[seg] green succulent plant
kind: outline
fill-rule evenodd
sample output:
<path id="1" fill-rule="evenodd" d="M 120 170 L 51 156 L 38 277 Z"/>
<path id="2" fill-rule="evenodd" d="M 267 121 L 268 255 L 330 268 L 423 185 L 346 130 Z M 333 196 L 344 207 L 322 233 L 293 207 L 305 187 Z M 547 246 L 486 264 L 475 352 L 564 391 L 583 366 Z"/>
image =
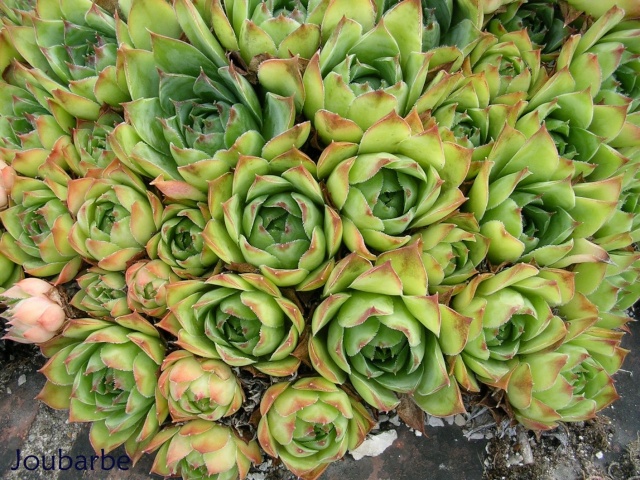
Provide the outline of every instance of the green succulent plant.
<path id="1" fill-rule="evenodd" d="M 430 414 L 444 416 L 464 411 L 459 389 L 449 376 L 443 355 L 459 354 L 467 343 L 470 319 L 439 303 L 436 296 L 427 295 L 427 274 L 421 262 L 421 245 L 417 242 L 380 255 L 374 264 L 355 254 L 348 255 L 334 269 L 323 291 L 324 300 L 315 310 L 312 321 L 312 335 L 309 341 L 309 352 L 313 367 L 326 379 L 338 383 L 344 383 L 347 378 L 366 402 L 378 409 L 385 411 L 395 408 L 400 402 L 395 393 L 412 394 L 416 403 Z"/>
<path id="2" fill-rule="evenodd" d="M 112 322 L 95 319 L 75 319 L 68 322 L 61 336 L 56 337 L 42 347 L 44 354 L 50 358 L 42 370 L 48 381 L 37 397 L 53 408 L 70 409 L 70 421 L 91 422 L 90 440 L 94 449 L 108 452 L 120 445 L 124 444 L 128 455 L 135 460 L 139 459 L 145 447 L 155 436 L 168 413 L 166 402 L 157 401 L 155 394 L 157 386 L 157 374 L 165 354 L 165 346 L 156 329 L 136 313 L 119 317 Z"/>
<path id="3" fill-rule="evenodd" d="M 558 422 L 587 420 L 618 397 L 612 378 L 627 354 L 620 341 L 630 326 L 629 310 L 640 297 L 640 18 L 636 0 L 101 0 L 6 0 L 0 3 L 0 287 L 9 318 L 5 339 L 38 344 L 49 360 L 42 371 L 48 379 L 39 397 L 50 406 L 70 409 L 70 421 L 92 422 L 90 440 L 97 452 L 123 446 L 132 459 L 157 451 L 152 473 L 189 479 L 228 480 L 245 477 L 265 452 L 305 480 L 320 478 L 327 466 L 364 441 L 377 411 L 421 409 L 434 416 L 461 414 L 479 392 L 495 399 L 511 420 L 538 431 L 556 427 Z M 70 301 L 57 291 L 75 292 Z"/>
<path id="4" fill-rule="evenodd" d="M 151 443 L 147 446 L 146 451 L 151 452 L 159 449 L 151 471 L 160 475 L 180 475 L 184 478 L 205 478 L 215 480 L 229 480 L 237 478 L 245 478 L 252 464 L 260 463 L 262 456 L 256 441 L 246 442 L 237 436 L 230 427 L 223 426 L 206 420 L 199 419 L 187 422 L 182 425 L 165 428 L 155 436 Z"/>
<path id="5" fill-rule="evenodd" d="M 273 283 L 261 275 L 249 273 L 242 274 L 224 273 L 210 277 L 207 281 L 190 281 L 178 282 L 168 286 L 167 303 L 171 312 L 157 325 L 173 334 L 178 339 L 177 344 L 188 351 L 205 358 L 221 359 L 231 366 L 253 366 L 258 370 L 273 376 L 285 376 L 295 373 L 301 361 L 293 355 L 304 329 L 304 320 L 299 307 L 285 297 Z"/>
<path id="6" fill-rule="evenodd" d="M 262 447 L 270 456 L 280 458 L 290 471 L 304 479 L 317 479 L 331 462 L 338 460 L 344 456 L 348 449 L 353 449 L 359 445 L 373 426 L 373 420 L 364 408 L 334 384 L 320 377 L 308 377 L 292 382 L 277 383 L 267 390 L 260 405 L 261 418 L 258 427 L 258 439 Z"/>
<path id="7" fill-rule="evenodd" d="M 80 289 L 71 300 L 71 305 L 78 309 L 87 313 L 92 317 L 104 319 L 114 318 L 131 313 L 132 313 L 127 304 L 127 289 L 125 277 L 123 272 L 110 272 L 96 267 L 92 267 L 84 274 L 76 278 Z"/>

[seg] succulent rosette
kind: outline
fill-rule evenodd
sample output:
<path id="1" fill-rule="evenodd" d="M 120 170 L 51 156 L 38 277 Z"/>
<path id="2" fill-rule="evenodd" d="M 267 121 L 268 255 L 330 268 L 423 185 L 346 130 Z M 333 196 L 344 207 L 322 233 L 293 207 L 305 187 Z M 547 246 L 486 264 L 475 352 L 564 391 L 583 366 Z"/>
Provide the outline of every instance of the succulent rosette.
<path id="1" fill-rule="evenodd" d="M 504 388 L 511 365 L 510 360 L 517 356 L 553 349 L 564 341 L 567 333 L 565 321 L 552 310 L 568 303 L 573 298 L 575 287 L 572 273 L 558 269 L 540 269 L 528 264 L 521 263 L 495 274 L 481 274 L 473 278 L 452 300 L 451 305 L 459 313 L 472 319 L 467 344 L 459 355 L 451 359 L 452 368 L 459 383 L 467 390 L 480 391 L 479 382 Z"/>
<path id="2" fill-rule="evenodd" d="M 152 258 L 159 258 L 172 269 L 175 274 L 182 278 L 192 278 L 201 277 L 212 270 L 219 259 L 203 241 L 202 233 L 210 217 L 209 211 L 205 203 L 199 203 L 196 208 L 181 204 L 171 204 L 165 207 L 162 218 L 162 224 L 159 232 L 148 242 L 146 247 L 148 255 Z"/>
<path id="3" fill-rule="evenodd" d="M 344 228 L 343 241 L 350 250 L 370 259 L 376 258 L 374 252 L 388 251 L 409 243 L 411 230 L 436 223 L 455 211 L 466 200 L 459 187 L 464 179 L 470 164 L 471 151 L 450 143 L 442 143 L 436 126 L 425 131 L 415 111 L 406 120 L 393 113 L 377 122 L 366 131 L 358 144 L 345 142 L 335 142 L 325 148 L 318 161 L 318 176 L 325 181 L 328 198 L 339 212 Z"/>
<path id="4" fill-rule="evenodd" d="M 338 383 L 344 383 L 347 378 L 366 402 L 380 410 L 387 411 L 396 407 L 399 402 L 394 392 L 411 394 L 418 405 L 430 414 L 444 416 L 464 411 L 459 390 L 455 381 L 450 379 L 443 355 L 456 355 L 463 349 L 467 341 L 470 319 L 439 303 L 437 295 L 427 296 L 427 274 L 421 260 L 421 246 L 419 242 L 379 255 L 374 264 L 354 253 L 346 257 L 336 265 L 324 289 L 324 300 L 315 310 L 312 320 L 312 336 L 309 341 L 309 353 L 313 367 L 326 379 Z"/>
<path id="5" fill-rule="evenodd" d="M 526 29 L 533 44 L 541 48 L 543 55 L 557 54 L 566 39 L 578 27 L 572 22 L 567 25 L 559 3 L 555 0 L 533 0 L 527 1 L 519 0 L 508 5 L 504 11 L 494 14 L 486 28 L 494 34 L 499 36 L 505 33 Z"/>
<path id="6" fill-rule="evenodd" d="M 242 274 L 224 273 L 210 277 L 207 281 L 183 281 L 168 286 L 167 303 L 171 312 L 158 325 L 178 338 L 177 345 L 193 354 L 206 358 L 220 359 L 232 366 L 253 366 L 258 370 L 272 376 L 286 376 L 296 372 L 301 361 L 293 355 L 305 326 L 301 310 L 296 304 L 284 297 L 280 291 L 271 281 L 260 275 L 249 273 Z"/>
<path id="7" fill-rule="evenodd" d="M 444 141 L 456 143 L 467 148 L 474 149 L 473 158 L 479 160 L 486 156 L 493 143 L 506 123 L 514 127 L 524 108 L 525 102 L 519 101 L 511 105 L 503 103 L 491 103 L 491 90 L 485 73 L 464 73 L 460 71 L 450 74 L 441 70 L 433 79 L 416 104 L 416 109 L 426 129 L 430 129 L 433 125 L 437 125 L 439 134 Z"/>
<path id="8" fill-rule="evenodd" d="M 76 0 L 72 2 L 51 0 L 45 2 L 37 2 L 35 13 L 30 25 L 8 25 L 7 28 L 13 44 L 23 58 L 33 67 L 32 72 L 40 81 L 44 91 L 56 108 L 61 108 L 74 117 L 95 121 L 99 116 L 102 103 L 115 106 L 129 99 L 124 77 L 116 67 L 117 48 L 115 18 L 90 0 Z"/>
<path id="9" fill-rule="evenodd" d="M 207 223 L 203 235 L 206 245 L 223 261 L 229 263 L 248 263 L 260 269 L 261 273 L 278 286 L 295 286 L 306 289 L 318 288 L 326 278 L 342 240 L 342 223 L 336 211 L 325 202 L 320 185 L 315 175 L 317 167 L 312 160 L 297 149 L 293 149 L 269 161 L 263 158 L 242 155 L 233 173 L 227 173 L 210 182 L 209 208 L 212 219 Z"/>
<path id="10" fill-rule="evenodd" d="M 535 88 L 546 79 L 545 71 L 541 68 L 540 59 L 540 50 L 534 49 L 530 37 L 525 29 L 513 32 L 509 32 L 499 37 L 489 34 L 483 34 L 471 52 L 466 58 L 467 62 L 466 67 L 475 74 L 482 72 L 488 83 L 491 103 L 512 105 L 527 98 L 527 94 Z"/>
<path id="11" fill-rule="evenodd" d="M 250 145 L 261 139 L 262 111 L 256 94 L 250 84 L 231 66 L 226 66 L 226 59 L 212 60 L 194 46 L 166 36 L 151 34 L 152 52 L 123 46 L 122 53 L 129 88 L 133 100 L 123 105 L 128 122 L 118 125 L 109 139 L 110 145 L 120 160 L 139 174 L 152 178 L 159 176 L 166 180 L 182 180 L 183 176 L 195 186 L 206 185 L 206 179 L 223 173 L 233 166 L 221 161 L 204 163 L 209 170 L 193 171 L 193 164 L 212 158 L 217 151 L 230 148 L 243 134 Z"/>
<path id="12" fill-rule="evenodd" d="M 313 56 L 301 76 L 296 58 L 287 60 L 276 59 L 266 60 L 259 65 L 258 77 L 261 83 L 267 90 L 283 95 L 293 95 L 298 109 L 302 109 L 306 118 L 310 119 L 323 142 L 340 141 L 357 142 L 365 130 L 393 111 L 402 116 L 407 115 L 424 89 L 433 53 L 422 53 L 422 25 L 415 19 L 422 19 L 422 10 L 417 2 L 406 0 L 396 5 L 385 13 L 375 27 L 375 9 L 367 0 L 359 3 L 369 5 L 357 19 L 345 17 L 335 19 L 335 27 L 322 49 Z M 444 54 L 436 58 L 431 68 L 446 62 Z"/>
<path id="13" fill-rule="evenodd" d="M 630 52 L 639 51 L 640 47 L 631 29 L 618 35 L 615 31 L 606 41 L 601 39 L 619 24 L 624 13 L 619 8 L 614 8 L 594 23 L 584 35 L 574 35 L 567 40 L 558 56 L 555 74 L 540 86 L 531 96 L 524 115 L 515 126 L 528 136 L 532 135 L 543 121 L 553 138 L 562 157 L 598 165 L 616 153 L 611 153 L 612 147 L 626 146 L 637 133 L 631 116 L 627 114 L 630 100 L 616 91 L 614 73 L 621 63 L 626 47 Z M 588 78 L 581 73 L 586 70 L 598 72 Z"/>
<path id="14" fill-rule="evenodd" d="M 56 140 L 65 133 L 63 127 L 70 118 L 68 114 L 62 114 L 57 118 L 50 110 L 51 106 L 40 96 L 42 92 L 39 82 L 34 78 L 23 64 L 13 61 L 4 71 L 3 78 L 0 82 L 0 159 L 9 164 L 20 174 L 35 178 L 38 174 L 38 169 L 45 161 Z"/>
<path id="15" fill-rule="evenodd" d="M 237 51 L 248 65 L 256 55 L 267 55 L 283 58 L 298 55 L 309 60 L 321 44 L 321 23 L 330 3 L 334 6 L 329 11 L 337 11 L 332 15 L 343 14 L 348 15 L 349 10 L 357 10 L 359 7 L 344 1 L 332 2 L 325 0 L 306 0 L 295 2 L 280 0 L 273 1 L 251 0 L 237 0 L 227 1 L 213 0 L 211 10 L 211 22 L 213 30 L 220 42 L 227 50 Z"/>
<path id="16" fill-rule="evenodd" d="M 131 171 L 115 160 L 96 177 L 86 177 L 70 181 L 67 200 L 70 210 L 77 220 L 69 232 L 69 244 L 85 259 L 96 264 L 100 268 L 111 271 L 123 271 L 132 260 L 143 252 L 145 245 L 160 227 L 162 208 L 159 198 L 147 189 L 143 182 Z"/>
<path id="17" fill-rule="evenodd" d="M 130 309 L 151 316 L 160 318 L 167 312 L 166 300 L 166 289 L 168 284 L 181 279 L 172 271 L 170 267 L 161 260 L 144 260 L 135 263 L 128 267 L 125 276 L 127 287 L 127 301 Z"/>
<path id="18" fill-rule="evenodd" d="M 0 252 L 13 262 L 23 267 L 26 273 L 40 277 L 56 276 L 55 284 L 64 283 L 74 278 L 82 264 L 82 259 L 69 244 L 67 238 L 72 228 L 73 220 L 68 208 L 63 202 L 64 198 L 60 198 L 42 181 L 30 178 L 17 176 L 15 180 L 11 192 L 12 207 L 0 212 L 0 218 L 6 230 L 0 240 Z"/>
<path id="19" fill-rule="evenodd" d="M 84 176 L 93 170 L 101 170 L 107 167 L 116 157 L 115 153 L 110 149 L 107 140 L 109 134 L 113 131 L 114 127 L 123 121 L 121 115 L 110 109 L 101 113 L 95 121 L 78 120 L 72 129 L 70 135 L 61 136 L 53 146 L 49 159 L 60 165 L 65 165 L 78 176 Z"/>
<path id="20" fill-rule="evenodd" d="M 76 308 L 87 313 L 92 317 L 104 319 L 114 318 L 131 313 L 127 303 L 127 287 L 124 274 L 123 272 L 111 272 L 95 267 L 91 267 L 87 272 L 76 279 L 80 288 L 69 303 Z"/>
<path id="21" fill-rule="evenodd" d="M 41 344 L 53 338 L 65 324 L 66 314 L 62 306 L 62 300 L 57 290 L 46 281 L 35 278 L 28 278 L 19 281 L 10 288 L 0 294 L 0 300 L 9 308 L 2 314 L 8 321 L 9 329 L 3 339 L 9 339 L 21 343 L 28 343 Z"/>
<path id="22" fill-rule="evenodd" d="M 241 386 L 230 367 L 220 360 L 205 358 L 198 358 L 189 352 L 181 350 L 173 352 L 166 357 L 162 365 L 162 373 L 158 381 L 158 393 L 166 399 L 171 417 L 174 422 L 178 422 L 200 418 L 205 420 L 214 421 L 233 414 L 240 408 L 244 400 L 244 394 Z"/>
<path id="23" fill-rule="evenodd" d="M 548 430 L 556 427 L 559 421 L 583 421 L 594 417 L 596 413 L 606 407 L 619 398 L 611 375 L 619 369 L 628 351 L 619 346 L 622 333 L 591 327 L 572 338 L 555 351 L 522 356 L 511 374 L 506 390 L 506 397 L 514 412 L 515 418 L 526 427 L 537 430 Z"/>
<path id="24" fill-rule="evenodd" d="M 606 252 L 588 239 L 614 215 L 623 177 L 618 176 L 587 183 L 572 183 L 578 175 L 591 172 L 595 167 L 581 162 L 573 162 L 559 156 L 553 138 L 545 127 L 540 128 L 529 138 L 506 124 L 485 160 L 471 165 L 473 183 L 468 193 L 469 200 L 464 207 L 475 215 L 481 226 L 480 233 L 491 239 L 487 258 L 493 263 L 535 260 L 541 266 L 564 267 L 574 262 L 606 260 Z"/>
<path id="25" fill-rule="evenodd" d="M 205 420 L 200 419 L 190 421 L 180 426 L 167 427 L 158 433 L 146 449 L 147 453 L 159 449 L 152 467 L 152 472 L 164 476 L 181 476 L 185 479 L 197 478 L 217 480 L 245 479 L 252 465 L 260 463 L 263 457 L 255 439 L 247 442 L 242 439 L 229 427 Z"/>
<path id="26" fill-rule="evenodd" d="M 293 382 L 278 383 L 270 387 L 265 393 L 260 405 L 261 418 L 258 427 L 258 439 L 262 447 L 270 456 L 280 458 L 290 471 L 300 478 L 307 480 L 317 479 L 331 462 L 338 460 L 344 456 L 348 450 L 356 448 L 363 440 L 374 424 L 373 420 L 363 406 L 349 396 L 334 384 L 320 377 L 306 377 Z"/>
<path id="27" fill-rule="evenodd" d="M 422 246 L 422 260 L 427 272 L 430 293 L 444 293 L 461 288 L 469 278 L 473 277 L 478 272 L 477 267 L 485 260 L 490 241 L 479 233 L 480 228 L 475 218 L 470 214 L 457 213 L 440 222 L 421 229 L 412 237 L 420 239 Z"/>
<path id="28" fill-rule="evenodd" d="M 637 112 L 639 103 L 638 96 L 639 89 L 637 75 L 640 68 L 640 20 L 623 21 L 623 12 L 618 8 L 612 8 L 589 29 L 584 35 L 571 38 L 570 44 L 563 49 L 563 56 L 560 60 L 572 63 L 581 62 L 584 55 L 595 55 L 601 69 L 602 81 L 600 88 L 592 87 L 592 91 L 598 104 L 607 104 L 621 107 L 628 102 L 627 112 Z"/>
<path id="29" fill-rule="evenodd" d="M 109 321 L 88 318 L 70 320 L 61 335 L 42 346 L 43 353 L 50 358 L 42 370 L 48 381 L 37 397 L 53 408 L 70 410 L 69 419 L 75 422 L 91 422 L 90 441 L 96 451 L 103 449 L 107 452 L 123 444 L 128 455 L 135 461 L 140 458 L 146 445 L 152 440 L 168 413 L 166 404 L 156 399 L 157 375 L 165 354 L 165 347 L 156 329 L 140 316 L 134 313 Z"/>

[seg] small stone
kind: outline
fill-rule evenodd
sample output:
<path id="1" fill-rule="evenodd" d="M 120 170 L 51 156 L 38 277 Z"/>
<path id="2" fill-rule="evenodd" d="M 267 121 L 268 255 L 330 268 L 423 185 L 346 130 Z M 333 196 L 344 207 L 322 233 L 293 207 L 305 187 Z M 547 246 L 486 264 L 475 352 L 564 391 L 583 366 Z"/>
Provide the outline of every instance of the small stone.
<path id="1" fill-rule="evenodd" d="M 389 417 L 390 416 L 382 414 L 384 415 L 379 415 L 378 420 L 379 423 L 381 423 L 389 421 Z"/>
<path id="2" fill-rule="evenodd" d="M 10 394 L 8 395 L 12 394 L 12 390 L 9 388 L 7 388 L 7 394 Z"/>
<path id="3" fill-rule="evenodd" d="M 481 440 L 485 438 L 484 434 L 479 432 L 475 432 L 477 433 L 472 433 L 469 437 L 468 436 L 469 440 Z"/>
<path id="4" fill-rule="evenodd" d="M 485 438 L 487 439 L 491 439 L 494 438 L 494 434 L 491 432 L 489 432 L 485 434 Z"/>
<path id="5" fill-rule="evenodd" d="M 422 432 L 421 432 L 417 430 L 414 432 L 417 437 L 421 437 L 422 436 Z"/>
<path id="6" fill-rule="evenodd" d="M 400 420 L 399 415 L 395 415 L 395 416 L 390 418 L 389 421 L 392 425 L 396 426 L 400 426 L 401 421 Z"/>
<path id="7" fill-rule="evenodd" d="M 26 383 L 26 376 L 27 375 L 23 374 L 19 376 L 18 381 L 18 386 L 20 386 Z"/>
<path id="8" fill-rule="evenodd" d="M 386 449 L 392 445 L 397 438 L 397 432 L 394 430 L 390 430 L 374 436 L 370 436 L 358 447 L 350 452 L 355 460 L 359 460 L 365 456 L 369 456 L 373 457 L 382 454 Z"/>
<path id="9" fill-rule="evenodd" d="M 598 451 L 595 455 L 597 459 L 601 460 L 604 456 L 603 452 L 602 451 Z"/>
<path id="10" fill-rule="evenodd" d="M 448 425 L 453 425 L 454 421 L 454 416 L 452 415 L 450 416 L 444 417 L 443 420 L 447 422 Z"/>
<path id="11" fill-rule="evenodd" d="M 466 420 L 463 415 L 458 414 L 454 416 L 454 423 L 458 426 L 463 426 L 466 424 Z"/>
<path id="12" fill-rule="evenodd" d="M 444 422 L 442 418 L 441 418 L 430 416 L 428 422 L 428 426 L 435 427 L 444 427 Z"/>

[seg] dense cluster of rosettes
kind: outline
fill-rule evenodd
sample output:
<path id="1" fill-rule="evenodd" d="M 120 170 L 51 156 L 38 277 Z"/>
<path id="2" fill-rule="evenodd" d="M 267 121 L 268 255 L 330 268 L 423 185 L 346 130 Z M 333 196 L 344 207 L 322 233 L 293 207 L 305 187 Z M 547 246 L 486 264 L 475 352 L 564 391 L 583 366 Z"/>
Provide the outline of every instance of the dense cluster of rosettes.
<path id="1" fill-rule="evenodd" d="M 431 415 L 445 416 L 465 411 L 461 393 L 492 393 L 513 419 L 534 430 L 555 428 L 559 421 L 586 420 L 618 398 L 612 378 L 628 352 L 619 346 L 629 318 L 625 312 L 640 296 L 640 12 L 637 1 L 533 0 L 40 0 L 6 0 L 0 4 L 0 274 L 9 340 L 38 344 L 48 360 L 42 371 L 48 380 L 38 398 L 54 408 L 69 408 L 71 421 L 91 422 L 91 445 L 106 452 L 123 444 L 132 460 L 157 450 L 154 473 L 221 480 L 244 477 L 265 451 L 303 479 L 319 478 L 327 465 L 361 443 L 373 425 L 372 410 L 391 411 L 406 397 Z M 270 379 L 252 429 L 241 433 L 218 421 L 241 410 L 246 395 L 237 368 Z M 77 284 L 79 292 L 67 303 L 64 293 Z"/>

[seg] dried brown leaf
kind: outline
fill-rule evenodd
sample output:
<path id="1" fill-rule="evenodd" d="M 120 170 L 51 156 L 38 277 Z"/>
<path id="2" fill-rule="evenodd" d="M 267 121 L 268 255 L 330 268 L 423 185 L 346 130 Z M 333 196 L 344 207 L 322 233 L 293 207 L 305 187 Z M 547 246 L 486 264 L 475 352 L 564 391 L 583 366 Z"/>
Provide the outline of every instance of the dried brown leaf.
<path id="1" fill-rule="evenodd" d="M 299 340 L 298 344 L 296 348 L 291 355 L 298 359 L 305 365 L 311 368 L 313 368 L 312 364 L 310 360 L 309 352 L 308 347 L 308 340 L 310 332 L 310 326 L 307 326 L 303 332 Z"/>
<path id="2" fill-rule="evenodd" d="M 239 273 L 259 273 L 259 269 L 253 265 L 246 263 L 237 263 L 233 262 L 227 265 L 227 269 Z"/>
<path id="3" fill-rule="evenodd" d="M 400 403 L 397 408 L 397 412 L 401 420 L 409 427 L 420 432 L 426 436 L 425 425 L 424 412 L 415 402 L 411 396 L 404 394 L 400 395 Z"/>

